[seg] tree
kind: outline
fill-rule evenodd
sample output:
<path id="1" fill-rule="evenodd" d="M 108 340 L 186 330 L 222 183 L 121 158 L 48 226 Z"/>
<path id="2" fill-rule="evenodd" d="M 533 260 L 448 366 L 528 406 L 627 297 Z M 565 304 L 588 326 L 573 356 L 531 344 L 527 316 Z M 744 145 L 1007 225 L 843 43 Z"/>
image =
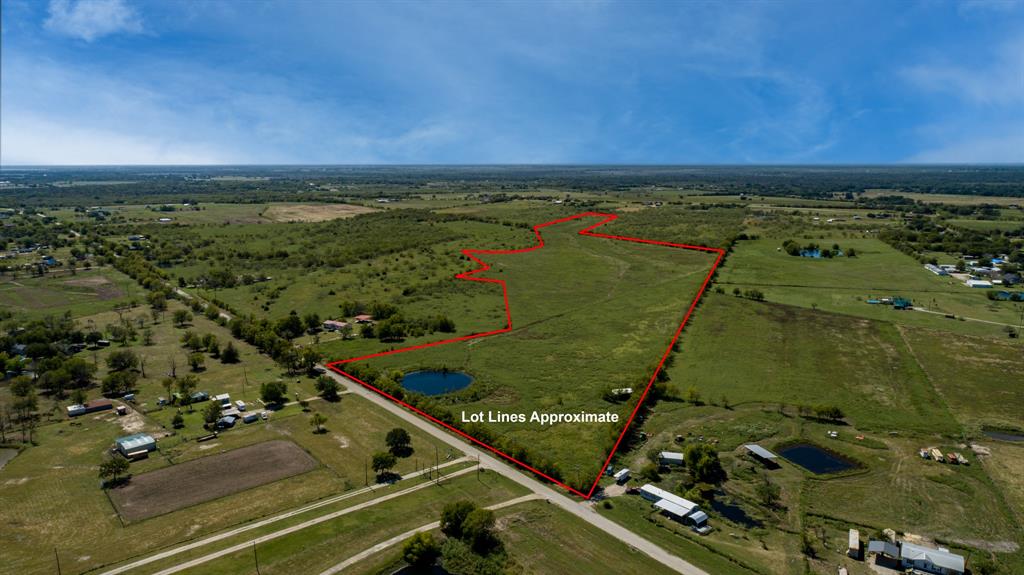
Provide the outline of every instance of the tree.
<path id="1" fill-rule="evenodd" d="M 80 405 L 86 403 L 87 399 L 87 393 L 82 389 L 75 389 L 71 395 L 70 400 L 73 404 Z"/>
<path id="2" fill-rule="evenodd" d="M 687 391 L 687 401 L 693 404 L 700 404 L 700 394 L 696 387 L 691 385 Z"/>
<path id="3" fill-rule="evenodd" d="M 467 515 L 462 526 L 463 538 L 472 548 L 476 552 L 483 555 L 488 553 L 498 545 L 498 539 L 494 533 L 495 515 L 493 511 L 481 508 L 477 508 Z"/>
<path id="4" fill-rule="evenodd" d="M 314 433 L 322 433 L 326 432 L 323 426 L 327 421 L 327 417 L 322 414 L 318 412 L 314 412 L 310 418 L 310 424 L 314 429 Z"/>
<path id="5" fill-rule="evenodd" d="M 440 547 L 434 537 L 430 532 L 420 532 L 407 539 L 403 546 L 403 559 L 412 566 L 419 568 L 425 568 L 434 564 L 440 555 Z"/>
<path id="6" fill-rule="evenodd" d="M 308 331 L 315 331 L 321 327 L 321 323 L 319 315 L 315 313 L 309 313 L 304 316 L 303 321 Z"/>
<path id="7" fill-rule="evenodd" d="M 261 392 L 261 399 L 268 404 L 279 404 L 284 402 L 287 396 L 287 384 L 283 382 L 278 381 L 276 382 L 267 382 L 261 385 L 260 394 Z"/>
<path id="8" fill-rule="evenodd" d="M 152 329 L 146 327 L 143 331 L 143 345 L 148 346 L 153 345 L 154 341 L 153 337 L 154 333 Z"/>
<path id="9" fill-rule="evenodd" d="M 167 377 L 161 380 L 161 385 L 164 389 L 169 400 L 171 398 L 172 392 L 176 382 L 173 378 Z"/>
<path id="10" fill-rule="evenodd" d="M 106 359 L 107 367 L 112 371 L 119 371 L 135 369 L 138 365 L 138 358 L 135 353 L 128 349 L 114 350 Z"/>
<path id="11" fill-rule="evenodd" d="M 205 363 L 205 358 L 203 354 L 197 352 L 189 355 L 189 363 L 193 371 L 200 371 L 204 369 Z"/>
<path id="12" fill-rule="evenodd" d="M 372 459 L 372 469 L 376 472 L 378 476 L 389 474 L 391 469 L 397 464 L 397 458 L 392 454 L 388 452 L 378 452 L 373 454 Z"/>
<path id="13" fill-rule="evenodd" d="M 129 470 L 129 462 L 121 457 L 116 456 L 105 459 L 100 465 L 99 470 L 99 477 L 106 480 L 111 484 L 116 484 L 122 475 L 125 475 Z"/>
<path id="14" fill-rule="evenodd" d="M 661 476 L 657 465 L 651 464 L 647 464 L 640 470 L 640 476 L 647 481 L 653 483 L 661 482 Z"/>
<path id="15" fill-rule="evenodd" d="M 182 415 L 179 410 L 172 419 L 172 426 L 175 430 L 184 427 L 184 419 Z"/>
<path id="16" fill-rule="evenodd" d="M 180 393 L 182 402 L 189 406 L 191 412 L 191 395 L 198 385 L 198 381 L 196 377 L 192 375 L 187 375 L 177 380 L 178 393 Z"/>
<path id="17" fill-rule="evenodd" d="M 719 485 L 725 481 L 727 477 L 719 459 L 717 452 L 709 445 L 701 443 L 689 446 L 684 455 L 686 465 L 695 482 Z"/>
<path id="18" fill-rule="evenodd" d="M 119 396 L 130 392 L 134 388 L 139 375 L 132 371 L 115 371 L 108 374 L 103 380 L 101 387 L 103 395 L 112 395 Z"/>
<path id="19" fill-rule="evenodd" d="M 71 378 L 73 386 L 78 387 L 86 387 L 92 383 L 92 379 L 97 369 L 95 365 L 84 360 L 85 359 L 75 357 L 68 360 L 64 363 L 64 368 L 68 373 Z"/>
<path id="20" fill-rule="evenodd" d="M 220 418 L 221 412 L 221 408 L 218 402 L 214 401 L 210 401 L 202 410 L 204 421 L 207 425 L 213 425 Z"/>
<path id="21" fill-rule="evenodd" d="M 781 491 L 779 486 L 771 482 L 766 475 L 762 474 L 762 480 L 755 488 L 755 492 L 763 505 L 772 508 L 776 507 L 780 499 Z"/>
<path id="22" fill-rule="evenodd" d="M 402 428 L 394 428 L 387 433 L 385 440 L 391 454 L 401 457 L 407 457 L 412 454 L 411 443 L 411 437 L 409 433 Z"/>
<path id="23" fill-rule="evenodd" d="M 443 533 L 450 538 L 461 539 L 464 533 L 463 526 L 466 519 L 473 511 L 477 509 L 477 505 L 470 501 L 466 500 L 460 500 L 448 504 L 443 508 L 440 521 L 440 528 Z"/>
<path id="24" fill-rule="evenodd" d="M 308 373 L 311 373 L 314 368 L 321 358 L 321 354 L 317 350 L 312 347 L 303 347 L 298 355 L 299 366 Z"/>
<path id="25" fill-rule="evenodd" d="M 229 341 L 221 352 L 220 355 L 220 359 L 222 363 L 229 364 L 237 363 L 239 360 L 239 353 L 233 342 Z"/>
<path id="26" fill-rule="evenodd" d="M 177 309 L 173 314 L 173 320 L 176 327 L 182 327 L 188 323 L 192 321 L 193 317 L 191 313 L 187 310 L 183 309 Z"/>
<path id="27" fill-rule="evenodd" d="M 338 392 L 340 387 L 337 381 L 330 377 L 322 374 L 317 380 L 314 387 L 324 400 L 331 402 L 338 401 L 340 397 Z"/>

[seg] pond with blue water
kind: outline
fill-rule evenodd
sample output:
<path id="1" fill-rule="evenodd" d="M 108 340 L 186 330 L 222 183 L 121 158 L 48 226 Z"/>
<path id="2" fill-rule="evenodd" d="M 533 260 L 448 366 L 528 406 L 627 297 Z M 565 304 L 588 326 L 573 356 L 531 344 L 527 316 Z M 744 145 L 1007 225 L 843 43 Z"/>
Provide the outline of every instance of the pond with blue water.
<path id="1" fill-rule="evenodd" d="M 409 373 L 402 378 L 402 387 L 408 390 L 426 395 L 440 395 L 464 389 L 472 383 L 473 378 L 466 373 L 455 371 L 422 370 Z"/>
<path id="2" fill-rule="evenodd" d="M 809 443 L 797 443 L 778 449 L 779 455 L 791 462 L 815 474 L 823 474 L 834 473 L 858 467 L 856 463 L 820 447 Z"/>

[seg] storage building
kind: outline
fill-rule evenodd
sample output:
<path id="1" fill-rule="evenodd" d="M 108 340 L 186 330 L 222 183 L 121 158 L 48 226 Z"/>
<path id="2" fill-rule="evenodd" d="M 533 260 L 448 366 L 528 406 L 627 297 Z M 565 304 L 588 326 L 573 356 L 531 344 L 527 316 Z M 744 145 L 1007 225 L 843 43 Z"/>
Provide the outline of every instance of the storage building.
<path id="1" fill-rule="evenodd" d="M 140 454 L 155 451 L 157 447 L 155 439 L 151 435 L 140 433 L 122 437 L 116 439 L 115 443 L 117 451 L 126 457 L 134 457 Z"/>

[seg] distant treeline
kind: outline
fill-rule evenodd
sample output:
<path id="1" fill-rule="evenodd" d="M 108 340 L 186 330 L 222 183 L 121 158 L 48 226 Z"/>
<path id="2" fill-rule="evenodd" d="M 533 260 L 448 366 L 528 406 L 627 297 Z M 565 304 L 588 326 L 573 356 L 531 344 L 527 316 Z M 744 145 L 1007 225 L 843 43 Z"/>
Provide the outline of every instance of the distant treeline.
<path id="1" fill-rule="evenodd" d="M 619 192 L 654 186 L 721 194 L 755 193 L 762 195 L 832 198 L 836 194 L 855 194 L 872 188 L 909 192 L 1024 197 L 1024 167 L 1014 166 L 526 166 L 223 166 L 219 167 L 3 169 L 0 178 L 15 187 L 0 188 L 0 206 L 37 205 L 64 205 L 68 206 L 161 203 L 200 199 L 207 202 L 334 201 L 348 197 L 376 197 L 409 193 L 426 194 L 515 192 L 539 187 L 596 192 Z"/>

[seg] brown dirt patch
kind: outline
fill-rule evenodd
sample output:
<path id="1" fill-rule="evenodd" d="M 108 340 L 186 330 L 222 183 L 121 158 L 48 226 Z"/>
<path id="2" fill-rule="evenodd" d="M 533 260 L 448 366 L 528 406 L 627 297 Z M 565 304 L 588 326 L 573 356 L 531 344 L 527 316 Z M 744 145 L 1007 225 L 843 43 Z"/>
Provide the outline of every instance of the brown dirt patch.
<path id="1" fill-rule="evenodd" d="M 136 521 L 166 513 L 236 493 L 314 469 L 318 462 L 291 441 L 274 440 L 179 464 L 133 477 L 127 485 L 110 491 L 110 498 L 118 512 L 125 521 Z"/>
<path id="2" fill-rule="evenodd" d="M 262 216 L 276 222 L 319 222 L 342 218 L 352 217 L 356 215 L 377 211 L 375 208 L 364 206 L 348 204 L 272 204 L 264 212 Z"/>

